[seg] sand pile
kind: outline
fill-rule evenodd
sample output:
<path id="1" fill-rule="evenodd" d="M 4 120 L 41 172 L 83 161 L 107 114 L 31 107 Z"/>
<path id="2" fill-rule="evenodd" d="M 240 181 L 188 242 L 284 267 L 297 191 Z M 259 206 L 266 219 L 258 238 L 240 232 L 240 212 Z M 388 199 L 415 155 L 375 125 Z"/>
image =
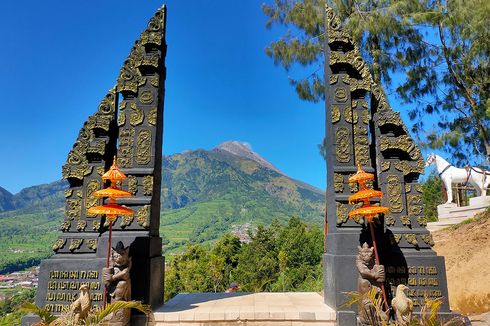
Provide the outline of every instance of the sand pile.
<path id="1" fill-rule="evenodd" d="M 432 233 L 436 243 L 434 248 L 438 255 L 445 255 L 450 304 L 452 309 L 466 315 L 470 315 L 481 314 L 490 310 L 490 212 L 488 211 L 472 222 Z"/>

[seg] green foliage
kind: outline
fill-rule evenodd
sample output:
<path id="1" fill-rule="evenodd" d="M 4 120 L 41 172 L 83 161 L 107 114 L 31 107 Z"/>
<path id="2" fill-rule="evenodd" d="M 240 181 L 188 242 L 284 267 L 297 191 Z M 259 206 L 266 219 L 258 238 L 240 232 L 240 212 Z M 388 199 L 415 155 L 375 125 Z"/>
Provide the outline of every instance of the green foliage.
<path id="1" fill-rule="evenodd" d="M 408 114 L 414 123 L 413 130 L 424 139 L 423 146 L 441 149 L 452 155 L 460 163 L 474 163 L 471 157 L 490 157 L 490 74 L 489 65 L 490 49 L 488 21 L 490 14 L 490 2 L 483 0 L 420 0 L 297 0 L 289 1 L 275 0 L 270 4 L 263 5 L 263 11 L 268 18 L 267 27 L 277 24 L 285 30 L 283 36 L 266 49 L 266 54 L 273 58 L 275 64 L 280 65 L 290 74 L 296 64 L 308 73 L 304 76 L 289 79 L 301 99 L 315 102 L 324 99 L 323 67 L 324 63 L 323 46 L 325 34 L 324 23 L 324 5 L 327 4 L 334 9 L 343 23 L 344 27 L 352 36 L 369 67 L 375 82 L 390 87 L 393 74 L 402 72 L 405 78 L 395 89 L 404 102 L 414 104 Z M 427 115 L 434 115 L 434 119 L 427 120 Z M 423 124 L 430 120 L 428 128 Z"/>
<path id="2" fill-rule="evenodd" d="M 231 282 L 238 282 L 242 291 L 320 291 L 322 287 L 322 276 L 321 259 L 323 250 L 322 243 L 323 234 L 318 226 L 308 226 L 297 218 L 291 218 L 286 225 L 281 225 L 278 220 L 274 220 L 269 227 L 259 226 L 251 235 L 251 243 L 241 243 L 237 237 L 228 234 L 223 236 L 208 249 L 201 245 L 188 245 L 184 253 L 173 256 L 165 274 L 165 300 L 169 299 L 179 292 L 224 292 Z"/>
<path id="3" fill-rule="evenodd" d="M 198 150 L 164 157 L 163 168 L 161 235 L 163 236 L 165 253 L 169 253 L 183 250 L 187 242 L 203 244 L 215 240 L 230 230 L 231 225 L 239 225 L 251 222 L 269 224 L 274 216 L 285 221 L 292 215 L 297 215 L 312 223 L 322 223 L 323 194 L 318 190 L 308 185 L 296 182 L 272 170 L 267 169 L 256 162 L 223 152 Z M 64 201 L 63 190 L 66 184 L 63 180 L 49 184 L 26 188 L 12 197 L 6 191 L 5 195 L 15 207 L 0 213 L 0 274 L 20 270 L 35 265 L 52 254 L 51 248 L 59 233 L 58 228 L 63 219 L 64 209 Z M 0 198 L 3 193 L 0 188 Z"/>
<path id="4" fill-rule="evenodd" d="M 356 304 L 362 308 L 362 314 L 370 326 L 388 326 L 388 318 L 383 310 L 383 299 L 382 295 L 378 292 L 376 288 L 372 287 L 368 292 L 362 293 L 356 291 L 346 292 L 343 294 L 347 297 L 347 301 L 341 306 L 345 307 L 349 307 Z"/>
<path id="5" fill-rule="evenodd" d="M 6 295 L 6 299 L 0 302 L 0 326 L 7 326 L 16 325 L 20 324 L 20 319 L 25 313 L 21 311 L 20 306 L 25 303 L 34 301 L 35 293 L 36 289 L 25 289 L 18 287 L 4 291 L 3 291 Z"/>
<path id="6" fill-rule="evenodd" d="M 392 325 L 392 323 L 388 323 L 388 319 L 382 308 L 383 303 L 381 294 L 380 296 L 373 287 L 371 290 L 365 293 L 360 293 L 356 291 L 349 292 L 345 292 L 347 300 L 342 306 L 349 307 L 355 304 L 365 303 L 362 307 L 370 306 L 370 308 L 365 309 L 365 318 L 369 321 L 369 325 L 376 326 L 385 326 Z M 420 315 L 417 317 L 412 319 L 408 324 L 410 326 L 457 326 L 465 324 L 462 317 L 455 317 L 447 321 L 441 320 L 440 315 L 438 314 L 443 302 L 443 298 L 430 299 L 432 298 L 425 297 L 423 306 L 421 308 Z"/>
<path id="7" fill-rule="evenodd" d="M 323 67 L 324 63 L 323 44 L 325 37 L 324 19 L 325 3 L 335 10 L 356 43 L 360 45 L 360 50 L 364 58 L 369 65 L 375 81 L 380 84 L 382 80 L 389 85 L 391 81 L 390 72 L 401 69 L 405 65 L 418 59 L 418 53 L 419 45 L 422 41 L 422 36 L 408 20 L 399 18 L 407 13 L 410 7 L 408 1 L 373 0 L 357 0 L 353 1 L 335 0 L 296 0 L 292 1 L 274 0 L 273 4 L 263 4 L 263 10 L 268 19 L 266 26 L 270 29 L 274 23 L 286 28 L 285 32 L 281 39 L 270 44 L 265 53 L 274 59 L 274 63 L 289 71 L 297 64 L 305 68 L 310 72 L 306 78 L 290 79 L 300 98 L 306 100 L 315 102 L 324 99 L 324 90 Z"/>
<path id="8" fill-rule="evenodd" d="M 48 311 L 35 305 L 34 303 L 26 303 L 21 306 L 21 310 L 25 311 L 25 312 L 34 314 L 40 317 L 41 321 L 46 325 L 48 325 L 54 322 L 57 318 L 57 317 Z"/>
<path id="9" fill-rule="evenodd" d="M 425 144 L 432 148 L 440 148 L 451 154 L 460 163 L 471 163 L 471 154 L 490 155 L 490 109 L 490 72 L 488 68 L 490 63 L 490 30 L 487 25 L 490 14 L 490 3 L 485 0 L 465 0 L 431 1 L 417 1 L 412 7 L 410 16 L 413 23 L 424 27 L 428 35 L 422 44 L 421 59 L 411 63 L 406 63 L 407 81 L 397 89 L 398 94 L 407 102 L 416 104 L 409 113 L 411 118 L 416 122 L 414 130 L 420 134 L 424 134 L 424 122 L 431 121 Z M 437 124 L 432 123 L 433 119 L 428 120 L 426 115 L 436 115 Z"/>
<path id="10" fill-rule="evenodd" d="M 103 320 L 110 315 L 124 309 L 135 309 L 146 314 L 151 313 L 151 308 L 149 305 L 143 304 L 139 301 L 118 301 L 106 304 L 105 307 L 101 307 L 92 308 L 87 317 L 77 323 L 73 314 L 67 313 L 59 317 L 55 316 L 45 309 L 37 306 L 35 304 L 29 303 L 24 304 L 21 309 L 25 312 L 35 314 L 41 318 L 41 325 L 50 326 L 75 326 L 79 325 L 92 326 L 96 326 L 109 325 L 109 322 Z"/>
<path id="11" fill-rule="evenodd" d="M 423 190 L 422 194 L 422 198 L 424 207 L 424 212 L 427 219 L 431 222 L 438 220 L 437 206 L 445 202 L 444 201 L 442 190 L 442 181 L 440 177 L 433 171 L 428 177 L 426 181 L 422 185 Z"/>

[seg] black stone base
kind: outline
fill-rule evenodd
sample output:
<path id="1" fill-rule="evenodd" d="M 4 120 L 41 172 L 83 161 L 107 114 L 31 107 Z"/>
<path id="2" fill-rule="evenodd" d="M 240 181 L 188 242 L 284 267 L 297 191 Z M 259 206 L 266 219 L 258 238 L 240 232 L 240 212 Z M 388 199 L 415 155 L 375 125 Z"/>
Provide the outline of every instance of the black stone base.
<path id="1" fill-rule="evenodd" d="M 41 320 L 38 316 L 30 314 L 23 317 L 22 316 L 21 322 L 21 326 L 29 326 L 34 324 L 35 323 L 39 322 Z"/>

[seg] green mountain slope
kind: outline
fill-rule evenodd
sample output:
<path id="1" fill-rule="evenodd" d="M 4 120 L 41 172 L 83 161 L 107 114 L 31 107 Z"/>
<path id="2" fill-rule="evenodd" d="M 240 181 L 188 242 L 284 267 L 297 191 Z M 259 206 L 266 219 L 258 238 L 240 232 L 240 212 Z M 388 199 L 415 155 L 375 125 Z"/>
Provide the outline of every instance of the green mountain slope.
<path id="1" fill-rule="evenodd" d="M 13 195 L 8 191 L 5 189 L 1 187 L 0 188 L 0 212 L 13 209 L 14 207 L 12 203 L 12 199 Z"/>
<path id="2" fill-rule="evenodd" d="M 321 224 L 323 220 L 323 193 L 314 187 L 287 177 L 244 144 L 236 142 L 227 142 L 210 151 L 202 150 L 191 151 L 164 157 L 163 162 L 161 233 L 165 244 L 164 248 L 166 252 L 178 250 L 188 241 L 202 243 L 214 240 L 222 234 L 230 231 L 232 226 L 248 223 L 252 225 L 268 224 L 275 218 L 286 221 L 292 216 L 300 217 L 307 222 Z M 64 207 L 63 189 L 67 186 L 65 181 L 57 181 L 50 184 L 30 187 L 14 195 L 7 192 L 4 196 L 0 188 L 0 251 L 6 253 L 0 260 L 0 273 L 34 262 L 49 255 L 51 246 L 57 236 L 57 226 L 61 224 Z M 3 206 L 2 198 L 7 198 Z"/>
<path id="3" fill-rule="evenodd" d="M 287 220 L 292 216 L 297 216 L 308 222 L 321 224 L 323 220 L 323 193 L 308 185 L 296 181 L 251 159 L 242 157 L 222 150 L 207 151 L 199 150 L 196 151 L 173 155 L 164 159 L 164 185 L 162 191 L 162 204 L 161 233 L 169 243 L 165 249 L 171 250 L 191 238 L 193 242 L 203 242 L 215 239 L 220 235 L 230 230 L 230 226 L 248 223 L 255 224 L 270 224 L 272 219 Z"/>

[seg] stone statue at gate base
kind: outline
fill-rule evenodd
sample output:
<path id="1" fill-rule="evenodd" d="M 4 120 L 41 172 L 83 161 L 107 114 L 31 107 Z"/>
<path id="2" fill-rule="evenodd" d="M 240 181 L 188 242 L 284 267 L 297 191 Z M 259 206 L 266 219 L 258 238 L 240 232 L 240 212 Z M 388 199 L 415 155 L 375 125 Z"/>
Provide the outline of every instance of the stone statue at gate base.
<path id="1" fill-rule="evenodd" d="M 129 256 L 129 247 L 124 248 L 123 242 L 119 241 L 114 249 L 112 247 L 111 262 L 111 267 L 107 268 L 103 268 L 103 277 L 105 285 L 107 289 L 107 295 L 111 303 L 118 301 L 131 301 L 131 281 L 130 277 L 131 263 L 131 259 Z M 113 323 L 119 323 L 123 325 L 129 325 L 131 314 L 131 309 L 122 309 L 110 315 L 110 316 L 104 320 Z"/>
<path id="2" fill-rule="evenodd" d="M 377 296 L 382 296 L 381 283 L 385 282 L 385 273 L 384 266 L 375 264 L 374 249 L 369 247 L 367 243 L 364 243 L 362 247 L 358 246 L 359 252 L 355 262 L 359 273 L 358 282 L 358 292 L 363 295 L 374 289 Z M 358 304 L 360 321 L 364 324 L 369 324 L 370 320 L 369 316 L 377 316 L 377 318 L 387 318 L 387 316 L 380 316 L 376 313 L 376 309 L 370 299 L 365 298 L 360 302 Z"/>
<path id="3" fill-rule="evenodd" d="M 73 316 L 74 324 L 77 325 L 82 321 L 86 319 L 90 311 L 91 307 L 91 300 L 89 288 L 87 284 L 83 284 L 80 288 L 80 294 L 77 300 L 74 301 L 70 306 L 69 315 Z"/>
<path id="4" fill-rule="evenodd" d="M 413 301 L 409 298 L 405 292 L 409 288 L 402 284 L 398 284 L 396 291 L 396 295 L 393 299 L 391 303 L 394 311 L 395 311 L 395 315 L 397 326 L 408 326 L 412 319 L 413 307 Z"/>

